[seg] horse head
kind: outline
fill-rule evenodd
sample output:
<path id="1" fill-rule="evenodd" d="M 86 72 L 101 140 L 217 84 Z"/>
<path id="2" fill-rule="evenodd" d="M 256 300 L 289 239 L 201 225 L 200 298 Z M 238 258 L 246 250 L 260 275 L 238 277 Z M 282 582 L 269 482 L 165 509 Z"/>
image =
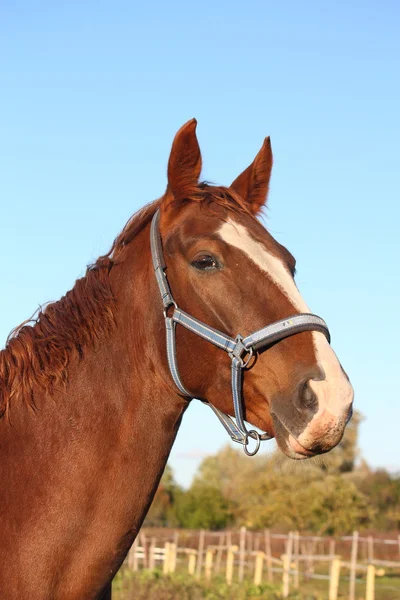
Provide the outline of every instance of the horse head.
<path id="1" fill-rule="evenodd" d="M 174 139 L 168 165 L 168 187 L 160 202 L 160 231 L 168 281 L 178 306 L 196 319 L 232 337 L 239 332 L 245 336 L 272 323 L 310 312 L 295 283 L 295 257 L 270 234 L 257 218 L 266 203 L 273 161 L 270 139 L 266 138 L 253 163 L 240 174 L 228 188 L 199 182 L 202 160 L 196 133 L 196 120 L 191 120 L 181 128 Z M 243 413 L 246 420 L 275 438 L 281 450 L 291 458 L 300 459 L 329 451 L 340 441 L 352 411 L 353 390 L 348 378 L 324 334 L 316 330 L 300 332 L 270 344 L 258 352 L 247 368 L 243 384 Z M 230 391 L 231 372 L 229 358 L 214 345 L 184 328 L 177 328 L 176 352 L 181 378 L 191 397 L 205 399 L 220 411 L 233 416 L 233 406 Z"/>

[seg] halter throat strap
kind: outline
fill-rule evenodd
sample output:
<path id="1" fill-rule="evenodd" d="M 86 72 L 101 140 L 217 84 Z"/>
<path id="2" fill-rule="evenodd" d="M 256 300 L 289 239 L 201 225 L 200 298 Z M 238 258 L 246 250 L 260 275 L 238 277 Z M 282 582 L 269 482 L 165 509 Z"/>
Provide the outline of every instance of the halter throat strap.
<path id="1" fill-rule="evenodd" d="M 243 381 L 243 371 L 248 365 L 252 357 L 257 351 L 285 338 L 304 331 L 318 331 L 324 334 L 330 343 L 330 335 L 325 321 L 316 315 L 307 313 L 299 314 L 277 321 L 258 330 L 244 338 L 240 335 L 233 338 L 193 317 L 178 307 L 173 297 L 165 271 L 166 267 L 159 228 L 160 209 L 154 214 L 151 225 L 150 241 L 153 266 L 164 309 L 167 355 L 170 372 L 174 382 L 181 394 L 189 399 L 197 397 L 186 389 L 179 374 L 176 351 L 176 324 L 180 325 L 228 353 L 231 359 L 231 376 L 232 396 L 236 422 L 229 416 L 219 410 L 205 399 L 200 399 L 209 405 L 227 431 L 232 440 L 243 445 L 245 453 L 252 456 L 258 451 L 261 441 L 271 439 L 270 434 L 247 429 L 243 415 L 242 385 Z M 249 438 L 255 439 L 256 445 L 253 451 L 248 450 Z M 168 317 L 168 310 L 173 306 L 173 313 Z"/>

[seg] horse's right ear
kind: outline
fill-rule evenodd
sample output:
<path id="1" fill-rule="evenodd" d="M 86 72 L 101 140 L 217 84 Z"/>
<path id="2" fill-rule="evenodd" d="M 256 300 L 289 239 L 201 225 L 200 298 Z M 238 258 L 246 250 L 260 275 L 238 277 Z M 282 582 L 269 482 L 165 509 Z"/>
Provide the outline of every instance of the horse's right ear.
<path id="1" fill-rule="evenodd" d="M 267 199 L 268 192 L 273 160 L 270 138 L 267 137 L 252 164 L 237 177 L 230 187 L 243 198 L 246 202 L 250 211 L 256 216 L 265 204 Z"/>
<path id="2" fill-rule="evenodd" d="M 197 123 L 196 119 L 192 119 L 182 126 L 175 136 L 172 146 L 168 164 L 168 184 L 166 197 L 166 201 L 180 201 L 190 197 L 196 194 L 202 165 L 201 153 L 196 135 L 196 129 Z"/>

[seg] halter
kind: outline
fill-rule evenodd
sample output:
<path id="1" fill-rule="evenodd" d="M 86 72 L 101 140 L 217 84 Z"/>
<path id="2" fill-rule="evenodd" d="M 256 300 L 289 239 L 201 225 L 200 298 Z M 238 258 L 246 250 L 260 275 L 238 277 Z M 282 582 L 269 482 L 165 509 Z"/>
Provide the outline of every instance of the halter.
<path id="1" fill-rule="evenodd" d="M 285 338 L 304 331 L 317 331 L 323 333 L 330 343 L 330 335 L 325 321 L 316 315 L 305 313 L 277 321 L 255 332 L 244 338 L 239 334 L 235 339 L 207 325 L 179 308 L 172 295 L 165 271 L 166 267 L 159 228 L 160 209 L 154 214 L 151 224 L 150 240 L 153 265 L 164 309 L 167 355 L 170 372 L 176 386 L 184 396 L 191 399 L 196 398 L 184 386 L 180 377 L 177 363 L 176 346 L 176 325 L 179 324 L 228 353 L 231 359 L 231 380 L 233 403 L 236 422 L 230 417 L 202 398 L 202 401 L 209 405 L 227 431 L 233 441 L 242 444 L 246 455 L 253 456 L 258 452 L 261 441 L 273 438 L 267 433 L 260 433 L 255 430 L 248 430 L 244 421 L 242 395 L 243 371 L 257 351 Z M 249 438 L 256 440 L 256 445 L 253 451 L 248 450 Z M 173 313 L 168 317 L 168 310 L 173 306 Z"/>

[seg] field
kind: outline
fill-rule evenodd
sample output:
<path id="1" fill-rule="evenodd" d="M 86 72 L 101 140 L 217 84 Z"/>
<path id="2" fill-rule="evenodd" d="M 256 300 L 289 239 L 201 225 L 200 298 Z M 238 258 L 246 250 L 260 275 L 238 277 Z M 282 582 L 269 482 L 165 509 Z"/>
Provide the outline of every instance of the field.
<path id="1" fill-rule="evenodd" d="M 229 587 L 221 577 L 214 578 L 209 582 L 196 580 L 186 574 L 180 573 L 169 575 L 163 575 L 161 570 L 133 572 L 123 569 L 118 574 L 113 585 L 113 599 L 118 600 L 241 600 L 254 599 L 277 600 L 282 598 L 281 586 L 268 584 L 255 585 L 247 580 L 241 583 L 235 582 Z M 300 591 L 290 593 L 289 598 L 293 600 L 327 600 L 328 596 L 326 582 L 302 582 Z M 400 600 L 400 574 L 396 577 L 382 577 L 377 582 L 375 593 L 375 600 Z M 361 580 L 356 583 L 356 600 L 365 599 L 365 581 Z M 348 583 L 343 581 L 340 587 L 338 599 L 343 600 L 348 598 Z"/>
<path id="2" fill-rule="evenodd" d="M 351 536 L 333 538 L 302 535 L 292 531 L 287 534 L 273 533 L 268 530 L 252 532 L 242 529 L 223 532 L 151 529 L 142 530 L 114 582 L 113 589 L 114 597 L 118 600 L 224 600 L 244 600 L 248 598 L 314 600 L 400 600 L 400 537 L 394 534 L 390 539 L 369 535 L 363 537 L 356 532 Z"/>

